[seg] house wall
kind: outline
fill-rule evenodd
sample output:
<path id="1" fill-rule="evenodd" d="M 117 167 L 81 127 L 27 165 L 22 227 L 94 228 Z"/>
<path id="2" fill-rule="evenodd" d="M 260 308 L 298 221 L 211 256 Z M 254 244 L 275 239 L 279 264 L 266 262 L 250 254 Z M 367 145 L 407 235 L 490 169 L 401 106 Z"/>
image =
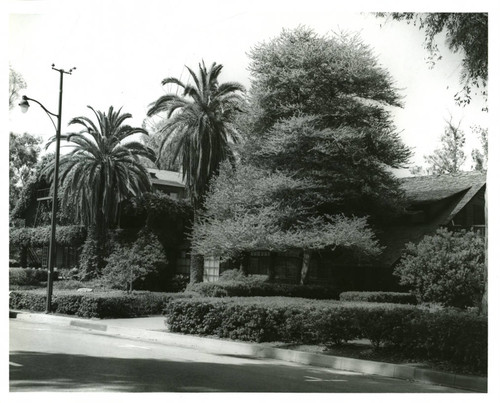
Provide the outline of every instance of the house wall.
<path id="1" fill-rule="evenodd" d="M 451 223 L 451 227 L 458 228 L 463 228 L 468 229 L 472 227 L 485 225 L 485 192 L 484 187 L 470 200 L 458 214 L 456 214 Z"/>
<path id="2" fill-rule="evenodd" d="M 333 285 L 345 291 L 349 290 L 354 291 L 358 290 L 375 291 L 401 291 L 397 278 L 392 275 L 392 267 L 375 267 L 371 266 L 338 264 L 338 260 L 334 255 L 327 252 L 313 254 L 310 262 L 308 282 L 314 284 Z M 302 264 L 302 255 L 300 251 L 293 251 L 272 254 L 267 251 L 254 251 L 249 254 L 248 275 L 267 275 L 271 266 L 274 265 L 275 281 L 299 284 Z M 205 257 L 204 264 L 204 281 L 210 282 L 217 281 L 225 269 L 216 257 Z"/>

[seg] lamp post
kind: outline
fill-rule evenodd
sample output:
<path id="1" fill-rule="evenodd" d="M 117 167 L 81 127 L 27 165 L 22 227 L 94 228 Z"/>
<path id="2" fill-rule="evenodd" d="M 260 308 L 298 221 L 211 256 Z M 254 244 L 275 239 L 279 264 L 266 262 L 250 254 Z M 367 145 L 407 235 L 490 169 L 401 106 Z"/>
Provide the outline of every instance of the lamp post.
<path id="1" fill-rule="evenodd" d="M 56 148 L 55 165 L 53 183 L 52 208 L 51 225 L 51 234 L 49 247 L 48 266 L 47 294 L 46 307 L 46 313 L 50 313 L 52 309 L 53 274 L 56 255 L 56 241 L 55 237 L 56 233 L 56 220 L 57 204 L 58 182 L 60 147 L 61 124 L 62 110 L 63 80 L 64 74 L 68 74 L 71 75 L 75 67 L 68 71 L 56 68 L 54 64 L 52 64 L 52 69 L 59 72 L 60 76 L 59 97 L 59 105 L 58 114 L 56 114 L 51 112 L 37 100 L 24 96 L 22 97 L 22 101 L 19 105 L 24 114 L 30 106 L 28 100 L 37 103 L 47 114 L 56 129 Z M 54 122 L 53 117 L 57 117 L 57 128 Z"/>

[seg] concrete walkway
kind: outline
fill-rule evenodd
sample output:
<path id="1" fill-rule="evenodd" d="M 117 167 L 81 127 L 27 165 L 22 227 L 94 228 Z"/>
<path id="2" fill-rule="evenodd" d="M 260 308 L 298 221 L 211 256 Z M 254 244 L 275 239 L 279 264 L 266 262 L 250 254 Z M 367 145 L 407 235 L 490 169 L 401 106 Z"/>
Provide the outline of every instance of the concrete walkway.
<path id="1" fill-rule="evenodd" d="M 164 316 L 156 316 L 141 318 L 119 319 L 81 319 L 75 317 L 16 311 L 10 311 L 10 317 L 33 322 L 51 323 L 63 326 L 74 326 L 87 329 L 92 332 L 104 333 L 118 337 L 145 340 L 169 345 L 195 349 L 206 352 L 224 355 L 234 355 L 261 358 L 269 358 L 309 365 L 390 377 L 447 386 L 480 392 L 487 392 L 487 378 L 483 377 L 459 375 L 419 368 L 413 366 L 371 361 L 277 348 L 254 343 L 249 343 L 188 335 L 177 334 L 168 332 Z"/>

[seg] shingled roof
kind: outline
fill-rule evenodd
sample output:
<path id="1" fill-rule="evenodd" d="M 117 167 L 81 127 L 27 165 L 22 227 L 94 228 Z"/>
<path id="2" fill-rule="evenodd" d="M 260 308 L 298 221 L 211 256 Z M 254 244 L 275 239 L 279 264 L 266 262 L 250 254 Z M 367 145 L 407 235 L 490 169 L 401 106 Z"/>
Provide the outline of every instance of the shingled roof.
<path id="1" fill-rule="evenodd" d="M 486 182 L 486 173 L 479 171 L 474 171 L 470 172 L 460 172 L 455 174 L 409 177 L 401 179 L 401 186 L 406 193 L 408 198 L 411 202 L 430 202 L 444 199 L 448 197 L 452 196 L 476 186 L 483 186 Z"/>
<path id="2" fill-rule="evenodd" d="M 402 187 L 405 191 L 411 205 L 416 206 L 446 201 L 443 208 L 433 217 L 417 224 L 399 225 L 385 228 L 379 234 L 379 239 L 385 248 L 378 260 L 380 264 L 391 266 L 398 260 L 405 246 L 409 242 L 417 243 L 426 235 L 432 234 L 440 227 L 449 224 L 454 217 L 483 187 L 486 183 L 486 172 L 461 172 L 457 174 L 411 177 L 401 179 Z"/>
<path id="3" fill-rule="evenodd" d="M 154 184 L 182 188 L 186 187 L 183 180 L 182 174 L 174 171 L 162 170 L 157 169 L 147 168 L 150 175 L 151 182 Z"/>

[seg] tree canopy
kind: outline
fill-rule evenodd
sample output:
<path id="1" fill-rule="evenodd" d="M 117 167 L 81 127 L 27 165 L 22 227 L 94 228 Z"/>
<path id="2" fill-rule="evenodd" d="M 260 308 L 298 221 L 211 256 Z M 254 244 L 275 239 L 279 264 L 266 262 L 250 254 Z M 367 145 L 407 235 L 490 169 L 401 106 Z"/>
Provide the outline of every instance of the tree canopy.
<path id="1" fill-rule="evenodd" d="M 29 178 L 32 174 L 39 159 L 40 151 L 41 138 L 27 133 L 20 135 L 11 132 L 9 146 L 9 206 L 11 211 L 18 201 L 21 191 L 26 185 Z"/>
<path id="2" fill-rule="evenodd" d="M 460 52 L 463 57 L 462 62 L 461 81 L 464 88 L 454 96 L 458 104 L 466 104 L 470 103 L 472 88 L 478 89 L 483 97 L 487 100 L 488 62 L 488 13 L 418 13 L 406 12 L 404 13 L 378 13 L 378 15 L 388 17 L 398 21 L 405 21 L 413 24 L 425 32 L 424 46 L 429 52 L 432 62 L 442 59 L 435 37 L 442 33 L 446 36 L 446 44 L 451 51 L 455 53 Z"/>
<path id="3" fill-rule="evenodd" d="M 253 48 L 250 54 L 252 78 L 249 102 L 250 117 L 246 123 L 248 138 L 241 156 L 245 162 L 274 171 L 282 170 L 318 185 L 316 192 L 310 192 L 318 211 L 322 213 L 370 214 L 374 216 L 395 210 L 403 204 L 397 183 L 389 169 L 405 167 L 412 153 L 402 142 L 394 127 L 388 106 L 397 107 L 402 105 L 389 73 L 379 65 L 370 48 L 362 43 L 357 35 L 340 34 L 320 37 L 308 28 L 299 27 L 293 30 L 284 30 L 280 36 Z"/>

